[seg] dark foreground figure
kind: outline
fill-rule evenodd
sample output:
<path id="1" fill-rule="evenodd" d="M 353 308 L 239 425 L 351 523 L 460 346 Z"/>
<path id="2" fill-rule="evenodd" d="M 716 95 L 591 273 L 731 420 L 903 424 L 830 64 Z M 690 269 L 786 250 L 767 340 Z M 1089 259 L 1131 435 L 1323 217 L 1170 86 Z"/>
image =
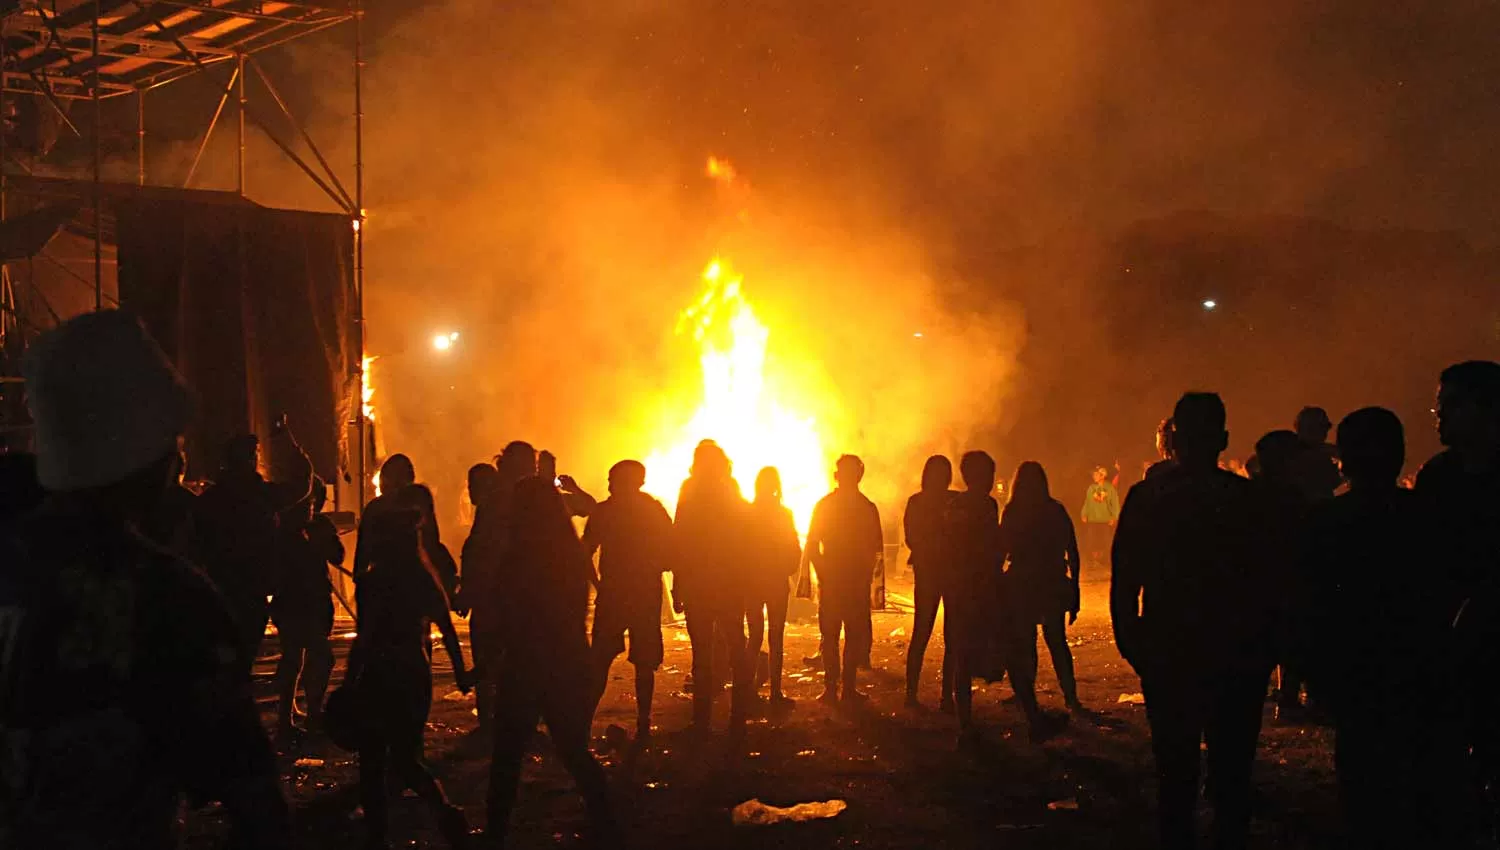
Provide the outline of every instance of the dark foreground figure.
<path id="1" fill-rule="evenodd" d="M 180 794 L 196 804 L 223 801 L 235 847 L 278 848 L 291 845 L 287 807 L 280 794 L 272 755 L 244 676 L 243 641 L 222 598 L 200 573 L 146 541 L 136 529 L 155 511 L 172 478 L 188 413 L 188 394 L 136 318 L 109 310 L 76 318 L 37 340 L 30 353 L 26 377 L 39 446 L 38 474 L 49 501 L 5 539 L 0 560 L 0 741 L 7 755 L 0 777 L 0 846 L 22 848 L 173 848 Z"/>
<path id="2" fill-rule="evenodd" d="M 1174 412 L 1176 465 L 1134 486 L 1126 499 L 1114 545 L 1110 608 L 1119 651 L 1141 677 L 1159 779 L 1159 811 L 1162 847 L 1172 850 L 1196 847 L 1195 814 L 1199 790 L 1200 745 L 1206 744 L 1214 818 L 1214 846 L 1226 850 L 1245 847 L 1250 819 L 1251 776 L 1266 689 L 1275 659 L 1273 600 L 1280 599 L 1266 537 L 1272 530 L 1263 520 L 1256 492 L 1250 481 L 1216 467 L 1228 440 L 1223 403 L 1215 394 L 1189 393 L 1178 402 Z"/>
<path id="3" fill-rule="evenodd" d="M 820 583 L 819 620 L 825 687 L 822 699 L 826 704 L 838 701 L 857 702 L 864 698 L 857 690 L 857 671 L 863 653 L 871 640 L 869 590 L 877 559 L 883 548 L 883 534 L 877 507 L 858 490 L 864 474 L 864 463 L 857 457 L 848 454 L 838 459 L 835 471 L 836 490 L 818 502 L 811 519 L 803 558 L 815 569 Z M 843 637 L 842 658 L 840 650 L 841 632 Z"/>

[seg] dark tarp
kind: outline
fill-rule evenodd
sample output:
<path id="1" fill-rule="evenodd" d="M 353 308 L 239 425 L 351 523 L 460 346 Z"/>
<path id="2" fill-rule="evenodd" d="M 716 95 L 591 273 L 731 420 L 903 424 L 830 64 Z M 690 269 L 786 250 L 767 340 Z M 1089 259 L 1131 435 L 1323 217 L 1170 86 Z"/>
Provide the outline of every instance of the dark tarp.
<path id="1" fill-rule="evenodd" d="M 356 300 L 352 274 L 353 232 L 348 216 L 267 209 L 248 203 L 145 198 L 116 202 L 120 303 L 140 315 L 197 394 L 197 415 L 187 437 L 190 475 L 198 479 L 215 475 L 224 441 L 237 433 L 259 433 L 270 461 L 268 434 L 272 422 L 284 411 L 318 475 L 332 484 L 346 467 L 347 423 L 359 393 L 355 377 L 358 364 Z"/>

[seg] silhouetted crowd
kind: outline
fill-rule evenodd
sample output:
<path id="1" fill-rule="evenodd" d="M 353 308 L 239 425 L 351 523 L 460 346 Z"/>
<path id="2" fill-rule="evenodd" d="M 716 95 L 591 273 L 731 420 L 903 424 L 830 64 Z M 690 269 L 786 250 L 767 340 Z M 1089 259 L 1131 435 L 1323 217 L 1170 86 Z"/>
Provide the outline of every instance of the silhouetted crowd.
<path id="1" fill-rule="evenodd" d="M 198 496 L 181 484 L 190 394 L 136 319 L 111 310 L 72 319 L 36 341 L 26 367 L 36 455 L 0 454 L 5 531 L 0 538 L 0 847 L 173 847 L 180 803 L 222 802 L 235 847 L 288 847 L 292 822 L 250 686 L 268 620 L 279 634 L 276 735 L 286 739 L 313 730 L 355 753 L 369 846 L 384 847 L 393 784 L 420 796 L 453 847 L 472 841 L 469 821 L 424 764 L 424 738 L 433 691 L 432 629 L 440 632 L 458 690 L 475 693 L 479 727 L 492 744 L 486 837 L 504 841 L 529 741 L 542 723 L 585 802 L 594 839 L 607 847 L 620 840 L 605 773 L 590 749 L 590 729 L 613 663 L 624 653 L 635 672 L 636 752 L 651 745 L 655 677 L 663 662 L 663 575 L 691 642 L 692 732 L 711 736 L 716 698 L 729 686 L 728 738 L 741 741 L 749 718 L 795 710 L 782 687 L 788 607 L 816 594 L 825 703 L 855 712 L 868 699 L 857 686 L 873 650 L 872 589 L 886 543 L 879 508 L 861 492 L 863 461 L 844 454 L 802 538 L 773 468 L 761 469 L 746 501 L 725 451 L 709 439 L 698 445 L 672 515 L 645 491 L 647 468 L 627 459 L 609 469 L 609 497 L 599 502 L 556 470 L 556 458 L 519 440 L 467 475 L 475 519 L 456 559 L 440 538 L 433 497 L 403 454 L 383 463 L 380 494 L 363 509 L 351 568 L 358 628 L 340 685 L 330 694 L 335 583 L 346 557 L 320 482 L 284 418 L 271 429 L 268 476 L 256 436 L 229 440 L 213 483 Z M 978 742 L 971 683 L 1009 679 L 1033 741 L 1047 740 L 1082 712 L 1067 635 L 1081 608 L 1081 569 L 1110 569 L 1110 609 L 1117 649 L 1140 677 L 1158 777 L 1161 846 L 1196 847 L 1196 801 L 1205 792 L 1213 807 L 1213 847 L 1246 847 L 1252 812 L 1252 768 L 1273 673 L 1278 717 L 1332 724 L 1336 772 L 1351 847 L 1463 847 L 1494 831 L 1500 768 L 1500 505 L 1500 364 L 1474 361 L 1443 371 L 1435 414 L 1444 451 L 1424 465 L 1412 489 L 1399 485 L 1406 456 L 1403 423 L 1385 408 L 1358 409 L 1337 424 L 1312 406 L 1257 442 L 1244 476 L 1219 465 L 1228 443 L 1225 406 L 1214 393 L 1185 393 L 1156 435 L 1160 457 L 1121 500 L 1117 470 L 1097 469 L 1077 515 L 1053 497 L 1044 467 L 1028 460 L 998 489 L 996 461 L 978 450 L 951 461 L 930 457 L 901 520 L 915 582 L 905 701 L 920 708 L 923 660 L 943 609 L 939 710 L 953 713 L 961 746 Z M 1036 695 L 1039 628 L 1068 712 L 1043 709 Z M 468 617 L 471 652 L 466 660 L 453 618 Z"/>

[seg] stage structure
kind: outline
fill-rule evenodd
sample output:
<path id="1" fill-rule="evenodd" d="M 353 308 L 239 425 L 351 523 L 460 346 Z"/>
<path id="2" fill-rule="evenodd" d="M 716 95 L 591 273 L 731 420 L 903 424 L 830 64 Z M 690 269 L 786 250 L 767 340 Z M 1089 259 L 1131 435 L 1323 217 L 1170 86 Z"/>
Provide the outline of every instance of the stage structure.
<path id="1" fill-rule="evenodd" d="M 206 403 L 223 403 L 221 363 L 229 357 L 233 397 L 197 449 L 234 428 L 263 431 L 275 405 L 303 406 L 324 430 L 308 447 L 321 474 L 362 482 L 346 492 L 347 508 L 362 506 L 369 477 L 368 427 L 359 402 L 363 371 L 363 151 L 361 2 L 349 0 L 338 8 L 272 0 L 0 0 L 0 264 L 0 441 L 12 446 L 29 442 L 19 365 L 30 337 L 75 313 L 122 304 L 140 313 Z M 346 24 L 353 74 L 353 180 L 345 183 L 286 103 L 258 55 L 285 43 Z M 218 99 L 184 180 L 170 187 L 148 173 L 149 93 L 192 76 Z M 246 199 L 246 122 L 252 122 L 329 198 L 336 213 L 271 210 Z M 134 183 L 104 179 L 104 104 L 119 100 L 134 101 L 136 170 Z M 234 122 L 237 174 L 234 192 L 193 189 L 203 157 L 226 115 Z M 301 398 L 296 373 L 331 368 L 335 404 Z M 91 162 L 51 163 L 47 155 L 68 136 L 91 150 Z M 266 283 L 266 275 L 290 276 L 301 289 Z"/>

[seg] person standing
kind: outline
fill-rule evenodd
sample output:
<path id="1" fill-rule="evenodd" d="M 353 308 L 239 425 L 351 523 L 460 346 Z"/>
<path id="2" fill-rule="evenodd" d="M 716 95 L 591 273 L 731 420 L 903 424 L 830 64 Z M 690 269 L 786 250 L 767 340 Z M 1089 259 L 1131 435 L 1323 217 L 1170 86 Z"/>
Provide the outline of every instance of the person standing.
<path id="1" fill-rule="evenodd" d="M 503 844 L 521 777 L 522 761 L 539 722 L 544 722 L 558 756 L 577 785 L 600 843 L 607 845 L 616 832 L 603 770 L 589 749 L 594 681 L 586 623 L 589 579 L 593 571 L 553 480 L 531 477 L 516 483 L 496 586 L 504 588 L 498 613 L 503 661 L 497 686 L 496 725 L 488 795 L 488 830 L 494 840 Z"/>
<path id="2" fill-rule="evenodd" d="M 776 709 L 786 709 L 794 703 L 782 691 L 785 628 L 791 590 L 790 581 L 799 569 L 802 550 L 791 511 L 782 504 L 781 479 L 777 468 L 767 467 L 759 471 L 756 480 L 756 494 L 749 513 L 750 589 L 746 614 L 748 628 L 747 653 L 749 659 L 758 659 L 764 633 L 768 647 L 768 676 L 771 706 Z"/>
<path id="3" fill-rule="evenodd" d="M 1223 402 L 1213 393 L 1187 393 L 1174 409 L 1176 466 L 1133 486 L 1123 508 L 1114 546 L 1110 594 L 1113 629 L 1119 652 L 1141 677 L 1158 776 L 1161 843 L 1168 850 L 1193 847 L 1201 745 L 1207 745 L 1216 846 L 1228 850 L 1245 847 L 1250 821 L 1251 776 L 1266 689 L 1275 660 L 1275 612 L 1284 592 L 1270 538 L 1279 531 L 1268 520 L 1252 482 L 1217 468 L 1217 459 L 1228 443 Z"/>
<path id="4" fill-rule="evenodd" d="M 742 732 L 753 686 L 753 666 L 746 656 L 745 599 L 748 594 L 745 550 L 749 507 L 734 480 L 730 460 L 718 445 L 707 439 L 696 447 L 690 474 L 680 489 L 674 525 L 673 605 L 684 614 L 692 648 L 693 704 L 693 727 L 702 734 L 710 731 L 713 700 L 719 686 L 714 663 L 716 640 L 727 646 L 732 684 L 730 727 L 733 734 Z"/>
<path id="5" fill-rule="evenodd" d="M 360 629 L 349 654 L 344 687 L 352 687 L 360 706 L 359 785 L 367 832 L 367 846 L 385 848 L 388 825 L 387 771 L 392 771 L 403 787 L 416 793 L 432 810 L 449 845 L 460 848 L 468 843 L 468 824 L 462 810 L 450 804 L 443 789 L 424 763 L 424 735 L 432 697 L 431 628 L 437 625 L 452 664 L 456 687 L 465 694 L 472 688 L 445 592 L 425 554 L 420 527 L 425 518 L 419 509 L 389 509 L 381 523 L 379 536 L 367 542 L 368 567 L 355 591 Z"/>
<path id="6" fill-rule="evenodd" d="M 281 653 L 275 676 L 278 698 L 278 733 L 285 738 L 295 732 L 295 695 L 300 677 L 307 707 L 306 718 L 311 729 L 321 728 L 323 704 L 335 659 L 329 641 L 334 621 L 333 588 L 327 568 L 342 565 L 346 552 L 333 523 L 322 511 L 326 498 L 326 485 L 315 477 L 310 499 L 281 515 L 278 534 L 280 572 L 273 597 L 272 620 L 276 624 Z"/>
<path id="7" fill-rule="evenodd" d="M 594 712 L 603 696 L 613 661 L 625 650 L 625 637 L 629 635 L 629 661 L 634 668 L 637 709 L 636 745 L 641 747 L 650 739 L 655 677 L 665 655 L 659 612 L 663 572 L 669 564 L 673 520 L 659 501 L 643 492 L 647 471 L 642 463 L 627 459 L 612 466 L 608 478 L 610 497 L 592 506 L 583 536 L 583 548 L 589 559 L 598 551 L 598 586 L 591 644 L 594 666 Z"/>
<path id="8" fill-rule="evenodd" d="M 1278 722 L 1297 723 L 1304 718 L 1302 696 L 1307 637 L 1305 628 L 1312 577 L 1322 566 L 1306 562 L 1301 556 L 1300 532 L 1304 530 L 1308 513 L 1315 503 L 1299 478 L 1298 465 L 1306 449 L 1295 433 L 1286 429 L 1266 433 L 1255 445 L 1255 472 L 1252 481 L 1269 507 L 1277 512 L 1276 524 L 1290 532 L 1287 545 L 1279 555 L 1288 569 L 1286 597 L 1282 600 L 1276 698 L 1276 718 Z"/>
<path id="9" fill-rule="evenodd" d="M 1464 829 L 1460 806 L 1465 743 L 1454 691 L 1452 608 L 1448 589 L 1428 572 L 1414 567 L 1430 559 L 1431 527 L 1419 497 L 1396 486 L 1405 458 L 1404 429 L 1395 414 L 1381 408 L 1367 408 L 1348 415 L 1338 427 L 1338 448 L 1350 490 L 1314 509 L 1307 559 L 1314 585 L 1308 619 L 1314 629 L 1311 651 L 1313 678 L 1332 713 L 1337 735 L 1335 762 L 1350 844 L 1362 848 L 1459 847 Z"/>
<path id="10" fill-rule="evenodd" d="M 269 597 L 273 594 L 277 572 L 277 515 L 306 499 L 311 489 L 312 466 L 293 436 L 284 416 L 272 429 L 272 438 L 278 445 L 272 459 L 282 465 L 269 482 L 260 475 L 260 442 L 254 434 L 233 437 L 225 446 L 222 468 L 216 480 L 196 501 L 197 513 L 193 520 L 194 550 L 207 574 L 224 595 L 241 631 L 241 661 L 248 678 L 259 652 L 269 618 Z"/>
<path id="11" fill-rule="evenodd" d="M 1299 411 L 1294 421 L 1294 430 L 1300 444 L 1300 450 L 1294 458 L 1293 474 L 1308 503 L 1316 503 L 1332 499 L 1343 482 L 1337 449 L 1326 440 L 1332 429 L 1332 423 L 1326 411 L 1322 407 L 1309 406 Z"/>
<path id="12" fill-rule="evenodd" d="M 908 499 L 903 521 L 904 531 L 914 577 L 914 610 L 911 642 L 908 649 L 906 676 L 906 705 L 912 708 L 919 707 L 919 682 L 925 654 L 934 630 L 940 604 L 944 598 L 945 571 L 951 570 L 946 524 L 954 493 L 951 489 L 953 474 L 951 462 L 945 456 L 935 455 L 926 460 L 922 475 L 921 490 Z M 940 674 L 941 688 L 940 709 L 947 712 L 953 709 L 952 640 L 945 638 Z"/>
<path id="13" fill-rule="evenodd" d="M 836 489 L 817 503 L 811 519 L 802 561 L 814 569 L 820 584 L 819 615 L 821 650 L 825 674 L 825 690 L 820 699 L 829 704 L 839 701 L 841 684 L 843 702 L 854 704 L 868 699 L 857 690 L 857 671 L 859 656 L 867 640 L 864 634 L 869 608 L 869 589 L 877 559 L 883 551 L 883 532 L 877 507 L 858 490 L 864 474 L 864 463 L 855 455 L 843 455 L 837 460 L 835 470 Z M 841 664 L 840 633 L 844 638 Z"/>
<path id="14" fill-rule="evenodd" d="M 433 494 L 426 485 L 417 483 L 414 467 L 409 457 L 399 453 L 391 456 L 383 463 L 380 471 L 381 495 L 366 506 L 362 515 L 357 539 L 353 568 L 353 576 L 357 584 L 368 565 L 368 556 L 362 544 L 366 537 L 366 526 L 380 523 L 386 511 L 418 510 L 424 516 L 421 528 L 423 549 L 451 603 L 457 596 L 458 566 L 447 547 L 442 543 Z"/>
<path id="15" fill-rule="evenodd" d="M 44 503 L 0 536 L 0 727 L 0 748 L 7 754 L 0 789 L 0 847 L 168 850 L 177 846 L 177 816 L 184 793 L 194 806 L 221 800 L 232 846 L 267 850 L 292 846 L 288 807 L 281 793 L 274 758 L 240 662 L 243 640 L 222 595 L 202 574 L 140 533 L 169 487 L 190 408 L 189 393 L 141 323 L 128 313 L 112 310 L 79 315 L 34 340 L 25 367 L 28 403 L 35 426 L 38 483 L 48 492 Z"/>
<path id="16" fill-rule="evenodd" d="M 1102 567 L 1106 560 L 1115 526 L 1120 514 L 1120 501 L 1117 488 L 1109 479 L 1109 472 L 1102 466 L 1098 466 L 1092 473 L 1093 480 L 1086 492 L 1081 514 L 1084 530 L 1085 549 L 1091 564 L 1096 567 Z"/>
<path id="17" fill-rule="evenodd" d="M 1083 711 L 1078 696 L 1072 655 L 1067 642 L 1066 626 L 1075 623 L 1081 604 L 1080 581 L 1080 557 L 1072 520 L 1065 506 L 1051 497 L 1045 469 L 1036 461 L 1026 461 L 1016 471 L 1010 499 L 1000 524 L 1001 557 L 1010 559 L 1001 584 L 1008 611 L 1025 635 L 1021 643 L 1027 654 L 1029 678 L 1034 679 L 1037 662 L 1035 628 L 1040 625 L 1067 707 L 1074 712 Z"/>

